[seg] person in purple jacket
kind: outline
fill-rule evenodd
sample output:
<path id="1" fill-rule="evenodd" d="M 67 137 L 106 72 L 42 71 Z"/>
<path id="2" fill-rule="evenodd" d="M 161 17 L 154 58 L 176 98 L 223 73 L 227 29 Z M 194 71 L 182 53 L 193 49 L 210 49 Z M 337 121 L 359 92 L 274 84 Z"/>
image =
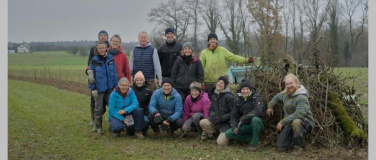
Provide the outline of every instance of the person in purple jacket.
<path id="1" fill-rule="evenodd" d="M 185 137 L 189 132 L 193 132 L 197 131 L 201 132 L 201 128 L 199 124 L 200 120 L 209 117 L 209 111 L 211 103 L 207 93 L 203 92 L 201 88 L 201 83 L 197 82 L 192 82 L 190 85 L 190 95 L 186 97 L 186 99 L 184 105 L 183 117 L 184 123 L 182 127 L 182 131 L 183 131 L 182 137 Z"/>

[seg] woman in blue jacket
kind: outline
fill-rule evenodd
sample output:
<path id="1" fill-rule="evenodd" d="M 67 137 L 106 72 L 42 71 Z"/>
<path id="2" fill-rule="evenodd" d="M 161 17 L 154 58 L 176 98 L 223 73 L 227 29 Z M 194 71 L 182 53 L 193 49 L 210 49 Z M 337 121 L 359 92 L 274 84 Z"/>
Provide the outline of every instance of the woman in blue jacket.
<path id="1" fill-rule="evenodd" d="M 115 138 L 120 136 L 120 132 L 124 130 L 124 126 L 126 126 L 128 136 L 129 135 L 135 135 L 139 139 L 143 139 L 144 137 L 142 133 L 144 122 L 144 118 L 143 109 L 139 108 L 139 104 L 136 96 L 134 91 L 130 88 L 130 84 L 127 78 L 123 76 L 119 81 L 118 87 L 116 87 L 110 96 L 109 111 L 108 117 L 111 129 Z"/>
<path id="2" fill-rule="evenodd" d="M 114 60 L 111 54 L 107 54 L 106 50 L 107 48 L 107 44 L 103 42 L 97 41 L 94 53 L 95 54 L 90 63 L 88 72 L 92 72 L 94 76 L 94 80 L 89 80 L 88 86 L 91 90 L 95 101 L 94 115 L 95 119 L 95 124 L 92 132 L 97 132 L 100 134 L 104 134 L 102 127 L 102 117 L 106 111 L 106 109 L 103 105 L 103 99 L 108 106 L 109 96 L 112 91 L 116 86 L 118 82 L 116 69 Z"/>

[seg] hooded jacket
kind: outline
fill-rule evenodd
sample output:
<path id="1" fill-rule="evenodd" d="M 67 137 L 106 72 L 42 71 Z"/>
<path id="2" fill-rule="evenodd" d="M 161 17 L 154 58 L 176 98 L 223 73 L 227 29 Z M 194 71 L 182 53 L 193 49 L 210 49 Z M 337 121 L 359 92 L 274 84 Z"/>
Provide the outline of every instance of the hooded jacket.
<path id="1" fill-rule="evenodd" d="M 113 57 L 111 54 L 107 54 L 107 57 L 105 63 L 103 60 L 99 59 L 98 55 L 95 55 L 90 62 L 89 68 L 94 71 L 95 83 L 93 84 L 88 83 L 88 87 L 92 90 L 97 90 L 99 93 L 111 90 L 117 86 L 118 80 L 115 64 Z"/>
<path id="2" fill-rule="evenodd" d="M 122 51 L 122 47 L 120 45 L 118 49 L 119 50 L 112 50 L 112 49 L 111 45 L 108 49 L 108 53 L 112 55 L 113 55 L 115 61 L 117 74 L 118 75 L 118 79 L 125 77 L 127 78 L 130 83 L 131 81 L 131 75 L 130 71 L 129 64 L 128 56 Z"/>
<path id="3" fill-rule="evenodd" d="M 213 51 L 208 48 L 207 48 L 202 51 L 201 50 L 200 60 L 201 60 L 204 71 L 205 79 L 204 77 L 204 82 L 207 83 L 216 83 L 218 77 L 219 77 L 226 74 L 229 67 L 227 63 L 226 64 L 226 60 L 229 60 L 233 62 L 242 63 L 247 63 L 247 58 L 241 57 L 243 56 L 236 55 L 232 53 L 225 48 L 220 46 L 217 46 L 215 50 Z"/>
<path id="4" fill-rule="evenodd" d="M 192 96 L 187 96 L 187 97 L 184 104 L 183 119 L 185 121 L 189 119 L 194 113 L 203 113 L 205 119 L 207 119 L 209 116 L 209 111 L 211 103 L 210 98 L 209 100 L 208 94 L 202 91 L 201 93 L 195 102 L 192 102 L 191 97 Z"/>
<path id="5" fill-rule="evenodd" d="M 125 120 L 124 119 L 124 115 L 122 115 L 118 114 L 118 111 L 123 110 L 125 111 L 125 115 L 128 115 L 132 113 L 139 105 L 135 94 L 131 88 L 129 88 L 127 93 L 125 97 L 121 96 L 121 95 L 117 90 L 119 89 L 115 89 L 110 95 L 109 100 L 109 108 L 108 119 L 115 118 L 120 120 L 121 121 Z"/>
<path id="6" fill-rule="evenodd" d="M 245 99 L 241 94 L 242 93 L 238 93 L 237 96 L 236 100 L 235 100 L 233 109 L 231 113 L 230 121 L 231 127 L 237 127 L 241 119 L 242 123 L 242 124 L 246 124 L 250 123 L 253 117 L 259 117 L 264 121 L 263 117 L 262 119 L 262 114 L 264 111 L 263 99 L 262 99 L 261 95 L 259 95 L 254 87 L 251 88 L 252 93 L 250 96 Z"/>
<path id="7" fill-rule="evenodd" d="M 228 129 L 230 128 L 230 117 L 234 102 L 234 96 L 230 91 L 229 87 L 226 87 L 226 89 L 220 92 L 217 91 L 217 89 L 215 89 L 214 93 L 212 96 L 211 100 L 210 115 L 210 119 L 209 119 L 212 123 L 212 119 L 215 117 L 213 116 L 218 116 L 221 120 L 220 126 L 219 128 L 220 132 L 224 132 Z"/>
<path id="8" fill-rule="evenodd" d="M 284 126 L 291 125 L 292 121 L 296 119 L 304 119 L 308 121 L 312 126 L 313 129 L 314 125 L 314 120 L 313 115 L 311 111 L 309 102 L 308 97 L 309 96 L 307 91 L 303 85 L 299 85 L 299 88 L 291 96 L 284 92 L 281 92 L 274 96 L 270 102 L 268 104 L 268 108 L 269 108 L 273 109 L 274 105 L 278 103 L 279 102 L 283 102 L 284 114 L 284 118 L 279 122 Z"/>
<path id="9" fill-rule="evenodd" d="M 158 49 L 158 54 L 162 71 L 162 76 L 164 77 L 168 77 L 170 78 L 172 74 L 171 71 L 177 58 L 182 50 L 182 44 L 176 42 L 176 39 L 174 39 L 174 41 L 170 43 L 167 42 Z"/>
<path id="10" fill-rule="evenodd" d="M 180 117 L 181 117 L 183 108 L 182 100 L 180 94 L 174 89 L 172 89 L 172 93 L 166 101 L 163 92 L 163 88 L 162 88 L 155 90 L 152 95 L 149 106 L 149 113 L 155 115 L 156 113 L 160 113 L 163 118 L 168 119 L 166 118 L 170 118 L 173 122 Z"/>
<path id="11" fill-rule="evenodd" d="M 180 57 L 177 59 L 172 69 L 171 76 L 171 78 L 174 84 L 174 88 L 179 89 L 177 90 L 185 89 L 189 90 L 189 87 L 192 82 L 196 81 L 202 83 L 204 78 L 204 74 L 201 62 L 195 55 L 191 55 L 193 56 L 193 61 L 188 64 Z"/>

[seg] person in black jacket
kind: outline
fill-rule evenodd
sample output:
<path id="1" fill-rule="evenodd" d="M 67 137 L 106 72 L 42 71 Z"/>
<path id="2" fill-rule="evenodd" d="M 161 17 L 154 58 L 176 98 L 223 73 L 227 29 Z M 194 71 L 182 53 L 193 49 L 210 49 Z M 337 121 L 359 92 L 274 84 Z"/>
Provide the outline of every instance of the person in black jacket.
<path id="1" fill-rule="evenodd" d="M 96 43 L 99 41 L 105 42 L 107 45 L 107 49 L 110 46 L 108 40 L 108 34 L 105 30 L 101 30 L 98 34 L 98 41 Z M 90 112 L 91 110 L 91 119 L 90 126 L 94 125 L 95 123 L 94 113 L 95 103 L 94 97 L 91 94 Z M 94 57 L 94 54 L 95 48 L 97 46 L 93 46 L 90 50 L 89 56 L 88 58 L 87 67 L 85 71 L 86 74 L 88 74 L 89 67 L 91 59 Z M 104 104 L 103 102 L 103 106 L 106 106 L 105 102 Z"/>
<path id="2" fill-rule="evenodd" d="M 139 71 L 135 74 L 132 88 L 136 95 L 137 99 L 139 103 L 139 108 L 142 108 L 144 112 L 144 121 L 143 134 L 144 136 L 148 136 L 149 121 L 147 115 L 149 114 L 148 111 L 148 105 L 149 105 L 152 94 L 152 90 L 147 87 L 145 83 L 145 79 L 143 73 L 140 71 Z"/>
<path id="3" fill-rule="evenodd" d="M 183 46 L 183 50 L 181 56 L 176 60 L 171 73 L 171 78 L 173 82 L 175 85 L 174 87 L 178 92 L 181 96 L 184 104 L 186 97 L 190 94 L 190 90 L 189 87 L 191 83 L 195 81 L 201 83 L 203 82 L 204 77 L 204 73 L 201 61 L 194 55 L 193 50 L 193 46 L 191 42 L 186 42 Z"/>
<path id="4" fill-rule="evenodd" d="M 263 128 L 264 128 L 262 116 L 264 109 L 262 96 L 257 93 L 255 88 L 251 86 L 250 81 L 246 80 L 239 85 L 240 93 L 237 93 L 237 99 L 235 100 L 233 109 L 231 113 L 230 122 L 231 128 L 226 131 L 225 136 L 230 140 L 234 140 L 242 142 L 246 144 L 251 144 L 244 150 L 249 151 L 253 151 L 257 149 L 259 144 L 259 140 L 260 134 Z"/>
<path id="5" fill-rule="evenodd" d="M 177 58 L 180 54 L 182 50 L 182 45 L 179 43 L 177 43 L 175 37 L 174 33 L 174 28 L 169 27 L 165 29 L 166 43 L 161 46 L 158 50 L 158 54 L 161 67 L 162 71 L 162 77 L 166 77 L 171 78 L 171 71 L 175 62 Z"/>
<path id="6" fill-rule="evenodd" d="M 228 140 L 225 135 L 225 133 L 230 127 L 230 118 L 231 112 L 234 102 L 234 95 L 230 91 L 228 86 L 229 82 L 228 78 L 226 76 L 222 76 L 217 79 L 216 88 L 211 98 L 211 105 L 209 115 L 209 119 L 203 119 L 199 122 L 202 129 L 201 140 L 203 141 L 213 137 L 213 133 L 219 133 L 217 140 L 218 145 L 228 145 Z"/>

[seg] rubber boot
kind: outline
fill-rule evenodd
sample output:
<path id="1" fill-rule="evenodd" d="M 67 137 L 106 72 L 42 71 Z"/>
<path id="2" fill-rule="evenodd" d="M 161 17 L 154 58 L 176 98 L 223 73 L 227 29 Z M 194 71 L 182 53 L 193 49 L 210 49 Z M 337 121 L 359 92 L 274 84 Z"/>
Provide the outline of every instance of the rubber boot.
<path id="1" fill-rule="evenodd" d="M 98 127 L 97 130 L 98 133 L 100 134 L 104 134 L 104 132 L 102 128 L 102 117 L 98 118 L 95 119 L 97 127 Z"/>

